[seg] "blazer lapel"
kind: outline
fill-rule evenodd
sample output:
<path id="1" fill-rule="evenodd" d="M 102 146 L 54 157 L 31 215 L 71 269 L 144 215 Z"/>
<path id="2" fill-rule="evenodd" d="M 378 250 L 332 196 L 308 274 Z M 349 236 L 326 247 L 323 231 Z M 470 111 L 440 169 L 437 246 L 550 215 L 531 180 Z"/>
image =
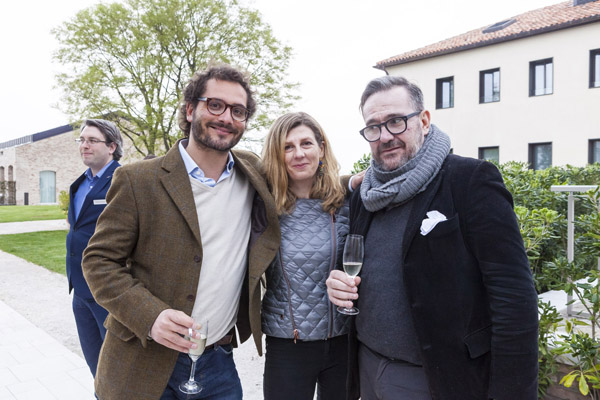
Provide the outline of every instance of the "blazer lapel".
<path id="1" fill-rule="evenodd" d="M 250 183 L 256 191 L 263 201 L 268 202 L 272 197 L 265 182 L 265 179 L 258 173 L 254 167 L 250 166 L 247 161 L 239 157 L 234 150 L 232 152 L 234 160 L 234 165 L 241 173 L 247 177 Z"/>
<path id="2" fill-rule="evenodd" d="M 114 171 L 119 165 L 115 160 L 111 165 L 103 174 L 101 178 L 98 181 L 91 189 L 86 196 L 81 209 L 79 215 L 80 216 L 84 214 L 88 207 L 90 207 L 96 194 L 100 192 L 104 189 L 110 184 Z"/>
<path id="3" fill-rule="evenodd" d="M 408 221 L 403 241 L 402 258 L 404 260 L 407 252 L 414 237 L 420 229 L 422 221 L 425 217 L 434 198 L 437 193 L 444 174 L 443 168 L 429 185 L 425 191 L 419 194 L 412 200 L 413 204 Z"/>
<path id="4" fill-rule="evenodd" d="M 198 216 L 189 178 L 187 171 L 179 150 L 179 140 L 169 151 L 165 156 L 161 165 L 164 172 L 160 179 L 163 186 L 180 211 L 199 244 L 201 244 L 201 238 L 198 223 Z"/>
<path id="5" fill-rule="evenodd" d="M 85 179 L 85 174 L 83 174 L 77 178 L 75 182 L 70 186 L 69 195 L 69 199 L 70 205 L 68 211 L 68 221 L 70 226 L 74 226 L 76 222 L 75 217 L 75 211 L 74 200 L 76 192 L 80 185 Z"/>

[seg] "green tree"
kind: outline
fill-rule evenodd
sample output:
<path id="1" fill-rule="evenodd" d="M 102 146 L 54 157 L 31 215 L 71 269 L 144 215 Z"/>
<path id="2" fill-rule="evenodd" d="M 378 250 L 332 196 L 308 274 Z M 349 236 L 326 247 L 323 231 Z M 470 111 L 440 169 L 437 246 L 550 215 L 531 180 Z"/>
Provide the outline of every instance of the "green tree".
<path id="1" fill-rule="evenodd" d="M 258 11 L 240 6 L 236 0 L 125 0 L 109 4 L 100 4 L 80 11 L 72 19 L 52 30 L 60 45 L 53 58 L 64 66 L 64 72 L 57 75 L 58 86 L 65 92 L 59 105 L 75 122 L 91 116 L 101 116 L 115 121 L 141 154 L 160 154 L 168 150 L 181 135 L 177 121 L 177 111 L 182 89 L 195 71 L 205 68 L 212 63 L 223 62 L 243 68 L 251 74 L 251 83 L 256 93 L 258 111 L 248 127 L 250 134 L 270 125 L 272 116 L 282 114 L 297 98 L 295 91 L 297 84 L 288 81 L 287 72 L 292 50 L 275 38 L 269 25 L 263 22 Z"/>

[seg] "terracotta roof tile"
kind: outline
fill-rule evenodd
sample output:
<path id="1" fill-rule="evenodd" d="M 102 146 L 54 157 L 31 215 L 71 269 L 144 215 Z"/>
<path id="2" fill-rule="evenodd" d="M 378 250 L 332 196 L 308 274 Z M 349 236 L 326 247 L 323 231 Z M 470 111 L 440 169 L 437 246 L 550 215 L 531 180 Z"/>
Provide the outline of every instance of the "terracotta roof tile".
<path id="1" fill-rule="evenodd" d="M 600 21 L 600 0 L 593 1 L 585 4 L 573 6 L 573 1 L 569 0 L 558 4 L 530 11 L 508 19 L 508 21 L 514 18 L 514 22 L 502 29 L 484 34 L 485 29 L 494 25 L 490 25 L 414 50 L 377 62 L 375 67 L 381 69 L 391 66 L 474 48 L 548 32 L 591 22 Z"/>

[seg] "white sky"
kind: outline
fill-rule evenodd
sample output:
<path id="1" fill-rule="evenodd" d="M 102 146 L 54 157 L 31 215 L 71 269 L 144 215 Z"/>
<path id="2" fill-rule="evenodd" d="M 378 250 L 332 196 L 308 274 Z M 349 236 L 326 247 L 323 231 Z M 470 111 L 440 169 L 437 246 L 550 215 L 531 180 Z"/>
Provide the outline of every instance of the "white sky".
<path id="1" fill-rule="evenodd" d="M 481 27 L 486 26 L 530 10 L 557 3 L 561 0 L 453 0 L 418 0 L 410 1 L 388 0 L 240 0 L 241 3 L 260 10 L 265 21 L 271 25 L 276 37 L 292 47 L 295 55 L 290 68 L 290 79 L 301 84 L 301 98 L 294 111 L 306 111 L 320 122 L 332 142 L 332 147 L 342 167 L 342 172 L 348 172 L 356 160 L 369 151 L 368 143 L 357 133 L 364 125 L 358 109 L 359 98 L 367 82 L 372 78 L 383 75 L 383 71 L 372 68 L 377 61 Z M 43 131 L 67 124 L 69 119 L 54 107 L 59 97 L 59 91 L 54 88 L 54 75 L 58 68 L 52 61 L 52 52 L 57 44 L 50 30 L 71 17 L 79 10 L 99 2 L 96 0 L 31 0 L 20 2 L 13 1 L 4 3 L 0 15 L 0 47 L 3 56 L 0 65 L 0 142 Z"/>

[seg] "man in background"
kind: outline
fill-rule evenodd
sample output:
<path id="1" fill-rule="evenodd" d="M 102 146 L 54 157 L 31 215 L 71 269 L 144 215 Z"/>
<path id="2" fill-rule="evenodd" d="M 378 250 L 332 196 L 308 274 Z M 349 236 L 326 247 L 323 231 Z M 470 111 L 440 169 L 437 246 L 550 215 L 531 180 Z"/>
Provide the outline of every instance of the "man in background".
<path id="1" fill-rule="evenodd" d="M 73 309 L 81 347 L 86 361 L 93 376 L 95 376 L 99 354 L 106 331 L 103 325 L 108 312 L 96 303 L 84 278 L 81 265 L 82 254 L 95 230 L 97 220 L 106 205 L 106 194 L 110 186 L 114 170 L 119 166 L 118 160 L 122 157 L 122 138 L 119 130 L 115 124 L 109 121 L 97 119 L 89 119 L 82 124 L 80 136 L 77 140 L 83 163 L 89 168 L 70 186 L 69 199 L 68 220 L 70 227 L 66 242 L 66 267 L 69 286 L 69 292 L 73 291 Z"/>

